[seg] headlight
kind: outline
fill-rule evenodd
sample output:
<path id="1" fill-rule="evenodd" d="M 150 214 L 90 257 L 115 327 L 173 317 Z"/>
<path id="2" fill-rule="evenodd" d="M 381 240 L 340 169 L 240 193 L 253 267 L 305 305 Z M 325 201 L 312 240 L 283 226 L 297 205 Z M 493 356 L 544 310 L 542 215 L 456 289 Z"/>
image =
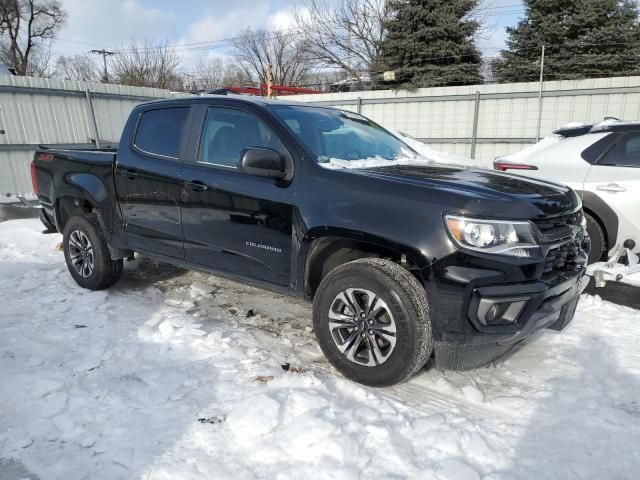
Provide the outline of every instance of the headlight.
<path id="1" fill-rule="evenodd" d="M 507 255 L 519 257 L 538 257 L 542 256 L 542 250 L 535 240 L 531 222 L 477 219 L 445 214 L 445 223 L 453 239 L 461 246 L 473 250 L 489 253 Z"/>

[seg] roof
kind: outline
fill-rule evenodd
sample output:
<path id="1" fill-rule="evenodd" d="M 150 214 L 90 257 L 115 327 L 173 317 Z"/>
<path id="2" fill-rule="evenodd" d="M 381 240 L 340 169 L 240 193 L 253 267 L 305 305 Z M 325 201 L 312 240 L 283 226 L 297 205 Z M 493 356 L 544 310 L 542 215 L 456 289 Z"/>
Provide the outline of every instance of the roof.
<path id="1" fill-rule="evenodd" d="M 146 102 L 142 105 L 157 104 L 170 104 L 174 103 L 178 104 L 183 103 L 186 101 L 190 103 L 209 103 L 213 100 L 223 100 L 227 103 L 252 104 L 265 107 L 271 105 L 293 106 L 308 105 L 318 106 L 311 103 L 307 103 L 298 101 L 283 100 L 277 99 L 269 99 L 264 97 L 237 95 L 202 95 L 200 96 L 184 97 L 168 99 L 162 99 Z"/>
<path id="2" fill-rule="evenodd" d="M 16 73 L 15 69 L 5 64 L 0 64 L 0 75 L 16 75 Z"/>
<path id="3" fill-rule="evenodd" d="M 635 131 L 640 130 L 640 121 L 622 121 L 615 119 L 607 119 L 602 122 L 586 124 L 572 124 L 565 126 L 553 131 L 554 134 L 566 137 L 576 137 L 590 133 Z"/>

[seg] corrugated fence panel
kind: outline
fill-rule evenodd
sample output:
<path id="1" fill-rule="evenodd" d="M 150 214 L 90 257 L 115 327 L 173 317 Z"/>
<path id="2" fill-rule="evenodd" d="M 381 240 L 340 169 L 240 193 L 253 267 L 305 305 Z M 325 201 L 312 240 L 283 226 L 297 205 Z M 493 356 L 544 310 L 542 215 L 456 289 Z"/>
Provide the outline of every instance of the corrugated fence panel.
<path id="1" fill-rule="evenodd" d="M 141 102 L 172 96 L 169 91 L 158 89 L 13 76 L 0 76 L 0 131 L 4 131 L 0 136 L 0 193 L 28 193 L 32 190 L 29 174 L 29 166 L 36 144 L 47 144 L 89 143 L 96 140 L 87 94 L 87 90 L 93 106 L 100 140 L 118 142 L 125 122 L 133 107 Z"/>
<path id="2" fill-rule="evenodd" d="M 517 151 L 536 141 L 539 119 L 541 137 L 550 134 L 555 128 L 570 122 L 597 122 L 608 116 L 631 120 L 640 120 L 640 76 L 615 78 L 544 82 L 541 108 L 538 83 L 492 84 L 421 89 L 413 91 L 391 91 L 354 92 L 295 96 L 295 100 L 323 104 L 360 112 L 387 127 L 401 131 L 428 143 L 435 149 L 470 156 L 475 143 L 475 158 L 488 167 L 496 157 Z M 172 96 L 165 90 L 22 77 L 0 76 L 0 130 L 6 130 L 0 137 L 0 192 L 22 193 L 31 188 L 27 170 L 32 152 L 25 153 L 24 145 L 43 143 L 86 143 L 94 138 L 91 114 L 86 97 L 86 90 L 90 91 L 100 140 L 117 141 L 130 110 L 141 101 Z M 477 136 L 473 137 L 474 124 L 477 119 Z"/>
<path id="3" fill-rule="evenodd" d="M 295 100 L 331 105 L 360 112 L 386 127 L 402 131 L 429 144 L 435 149 L 471 156 L 471 151 L 476 95 L 479 91 L 478 122 L 475 157 L 488 167 L 496 157 L 515 152 L 536 141 L 539 116 L 541 137 L 551 134 L 554 129 L 571 122 L 598 122 L 609 116 L 630 120 L 640 120 L 640 77 L 620 77 L 615 78 L 544 82 L 541 113 L 539 102 L 539 83 L 492 84 L 468 86 L 419 89 L 411 92 L 394 91 L 356 92 L 296 96 Z"/>

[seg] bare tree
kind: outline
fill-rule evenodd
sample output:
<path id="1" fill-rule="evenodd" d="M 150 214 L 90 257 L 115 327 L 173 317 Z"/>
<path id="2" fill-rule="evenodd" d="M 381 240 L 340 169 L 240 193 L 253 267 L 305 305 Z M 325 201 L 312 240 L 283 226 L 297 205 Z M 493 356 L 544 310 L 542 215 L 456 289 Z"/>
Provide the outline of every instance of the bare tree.
<path id="1" fill-rule="evenodd" d="M 67 13 L 62 9 L 58 0 L 0 0 L 0 61 L 8 64 L 15 69 L 18 75 L 43 76 L 47 70 L 50 57 L 50 45 L 60 27 L 65 23 Z"/>
<path id="2" fill-rule="evenodd" d="M 337 4 L 312 0 L 307 10 L 297 12 L 295 17 L 297 29 L 304 39 L 308 49 L 314 59 L 326 67 L 338 67 L 360 81 L 370 79 L 370 73 L 377 69 L 376 64 L 385 34 L 385 22 L 391 18 L 392 13 L 387 0 L 338 0 Z"/>
<path id="3" fill-rule="evenodd" d="M 267 81 L 268 65 L 272 65 L 274 83 L 284 85 L 298 85 L 303 82 L 312 65 L 305 43 L 300 37 L 282 30 L 277 31 L 255 30 L 247 29 L 243 34 L 236 38 L 232 42 L 236 52 L 235 56 L 244 72 L 251 80 L 263 83 Z"/>
<path id="4" fill-rule="evenodd" d="M 242 69 L 236 63 L 222 57 L 206 57 L 199 60 L 192 74 L 183 74 L 189 78 L 190 90 L 195 91 L 204 91 L 231 85 L 239 85 L 250 82 L 250 80 Z"/>
<path id="5" fill-rule="evenodd" d="M 101 80 L 100 67 L 87 55 L 66 56 L 62 55 L 57 58 L 54 71 L 53 76 L 67 80 L 71 80 L 97 82 Z"/>
<path id="6" fill-rule="evenodd" d="M 121 49 L 116 51 L 113 57 L 112 68 L 117 83 L 127 85 L 171 89 L 180 89 L 183 85 L 183 81 L 178 71 L 180 60 L 179 56 L 165 44 L 156 46 L 147 41 L 140 45 L 133 41 Z"/>

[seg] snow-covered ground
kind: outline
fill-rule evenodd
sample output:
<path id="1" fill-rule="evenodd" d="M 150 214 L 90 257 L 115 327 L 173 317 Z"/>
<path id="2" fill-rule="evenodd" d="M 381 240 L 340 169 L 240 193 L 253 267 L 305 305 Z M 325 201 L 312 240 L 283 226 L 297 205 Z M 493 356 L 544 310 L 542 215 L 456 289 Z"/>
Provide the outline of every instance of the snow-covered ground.
<path id="1" fill-rule="evenodd" d="M 586 296 L 581 300 L 574 322 L 563 332 L 544 331 L 531 338 L 511 356 L 490 367 L 466 373 L 444 372 L 427 369 L 405 384 L 389 389 L 370 389 L 345 380 L 325 362 L 313 338 L 308 304 L 143 259 L 127 265 L 123 280 L 109 291 L 91 292 L 78 288 L 66 271 L 58 235 L 41 235 L 38 220 L 19 220 L 0 223 L 0 479 L 150 479 L 355 479 L 362 478 L 482 480 L 515 479 L 636 479 L 640 470 L 640 313 Z"/>

